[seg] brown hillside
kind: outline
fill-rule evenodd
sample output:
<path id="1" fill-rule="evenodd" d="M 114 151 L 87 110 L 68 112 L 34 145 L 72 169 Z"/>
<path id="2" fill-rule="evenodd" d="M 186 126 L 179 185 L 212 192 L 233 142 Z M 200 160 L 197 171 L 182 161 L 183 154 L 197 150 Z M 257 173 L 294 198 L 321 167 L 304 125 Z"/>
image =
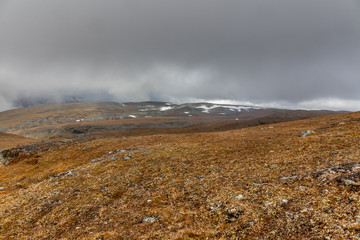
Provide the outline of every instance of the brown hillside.
<path id="1" fill-rule="evenodd" d="M 14 147 L 20 145 L 22 145 L 35 141 L 35 140 L 11 134 L 3 133 L 0 132 L 0 152 L 2 149 Z"/>
<path id="2" fill-rule="evenodd" d="M 236 130 L 208 133 L 196 133 L 122 137 L 113 135 L 109 138 L 101 137 L 86 137 L 63 141 L 41 142 L 14 149 L 3 154 L 10 164 L 0 167 L 0 239 L 358 239 L 360 235 L 359 213 L 360 167 L 360 113 L 351 113 L 298 121 L 259 126 Z M 306 129 L 316 132 L 304 137 L 299 137 Z"/>

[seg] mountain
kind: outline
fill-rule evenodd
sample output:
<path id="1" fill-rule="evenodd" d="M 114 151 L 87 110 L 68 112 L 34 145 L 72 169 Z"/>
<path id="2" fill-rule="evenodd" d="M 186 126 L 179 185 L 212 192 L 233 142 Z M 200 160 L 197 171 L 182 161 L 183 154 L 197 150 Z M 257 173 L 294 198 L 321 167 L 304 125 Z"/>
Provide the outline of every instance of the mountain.
<path id="1" fill-rule="evenodd" d="M 280 123 L 273 123 L 233 130 L 197 133 L 191 132 L 125 137 L 121 134 L 103 135 L 84 135 L 73 138 L 45 140 L 9 149 L 1 152 L 3 166 L 0 166 L 0 239 L 316 239 L 358 239 L 360 235 L 359 213 L 360 167 L 359 141 L 360 137 L 360 112 L 355 112 Z M 51 110 L 40 112 L 35 113 L 32 109 L 29 114 L 38 115 L 39 119 L 45 115 L 51 116 L 45 121 L 62 119 Z M 68 110 L 77 118 L 86 111 Z M 14 120 L 23 111 L 29 111 L 24 109 L 12 112 Z M 230 122 L 211 122 L 219 127 Z M 207 115 L 202 107 L 198 114 Z M 292 112 L 281 112 L 286 116 Z M 128 118 L 121 121 L 137 120 Z M 269 117 L 270 121 L 277 120 Z"/>
<path id="2" fill-rule="evenodd" d="M 198 103 L 176 104 L 162 102 L 118 103 L 113 102 L 81 103 L 73 103 L 40 105 L 0 112 L 0 131 L 11 133 L 27 137 L 39 138 L 60 137 L 68 137 L 99 134 L 121 134 L 125 136 L 132 135 L 145 135 L 163 133 L 202 132 L 234 129 L 270 123 L 280 122 L 334 114 L 339 112 L 325 111 L 315 111 L 272 109 L 260 108 L 252 106 L 214 104 L 208 103 Z"/>

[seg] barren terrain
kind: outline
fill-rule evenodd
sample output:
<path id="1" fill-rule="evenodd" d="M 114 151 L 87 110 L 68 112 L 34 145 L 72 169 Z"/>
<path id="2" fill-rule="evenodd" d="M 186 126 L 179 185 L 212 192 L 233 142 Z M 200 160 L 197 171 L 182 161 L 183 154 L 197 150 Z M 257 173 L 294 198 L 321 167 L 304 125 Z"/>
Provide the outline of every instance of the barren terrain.
<path id="1" fill-rule="evenodd" d="M 228 126 L 229 122 L 209 124 L 209 133 L 204 127 L 200 132 L 190 131 L 181 133 L 185 128 L 161 128 L 148 134 L 141 130 L 137 137 L 136 130 L 125 137 L 123 132 L 111 131 L 93 132 L 68 139 L 51 139 L 34 142 L 3 151 L 0 169 L 0 239 L 360 239 L 360 233 L 360 160 L 360 113 L 347 113 L 290 122 L 266 124 L 234 130 Z M 165 129 L 179 129 L 173 135 Z M 219 128 L 211 131 L 215 125 Z M 309 131 L 306 137 L 303 131 Z"/>
<path id="2" fill-rule="evenodd" d="M 334 114 L 339 112 L 327 111 L 313 111 L 259 108 L 250 106 L 232 105 L 224 105 L 205 103 L 176 104 L 160 102 L 122 103 L 106 102 L 99 103 L 74 103 L 41 105 L 0 112 L 0 132 L 12 133 L 21 136 L 40 139 L 49 138 L 68 138 L 81 136 L 102 135 L 122 135 L 126 136 L 177 133 L 204 132 L 235 129 L 265 124 L 303 119 Z"/>

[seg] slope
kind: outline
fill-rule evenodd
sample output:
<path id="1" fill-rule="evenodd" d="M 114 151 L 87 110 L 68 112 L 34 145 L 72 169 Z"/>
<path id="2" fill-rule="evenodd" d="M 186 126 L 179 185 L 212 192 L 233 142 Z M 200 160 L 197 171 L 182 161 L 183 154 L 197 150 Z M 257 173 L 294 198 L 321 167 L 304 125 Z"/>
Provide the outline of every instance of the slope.
<path id="1" fill-rule="evenodd" d="M 13 134 L 3 133 L 0 132 L 0 150 L 7 148 L 16 147 L 14 146 L 27 144 L 36 140 L 32 139 L 31 139 L 19 136 Z"/>
<path id="2" fill-rule="evenodd" d="M 79 138 L 68 141 L 47 141 L 14 149 L 5 154 L 10 164 L 0 168 L 0 184 L 2 196 L 0 200 L 0 239 L 7 239 L 217 239 L 312 239 L 317 238 L 340 239 L 356 239 L 360 237 L 359 211 L 360 157 L 359 139 L 360 135 L 360 113 L 352 113 L 221 132 L 188 134 L 98 138 Z M 299 136 L 308 129 L 316 132 L 305 137 Z"/>

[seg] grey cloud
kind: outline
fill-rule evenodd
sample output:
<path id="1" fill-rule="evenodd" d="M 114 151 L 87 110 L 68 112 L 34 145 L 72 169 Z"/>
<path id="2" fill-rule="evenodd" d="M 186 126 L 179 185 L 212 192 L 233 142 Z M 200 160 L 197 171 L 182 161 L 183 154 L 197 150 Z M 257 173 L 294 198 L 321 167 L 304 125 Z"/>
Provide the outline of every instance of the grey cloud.
<path id="1" fill-rule="evenodd" d="M 109 99 L 118 101 L 149 100 L 225 99 L 258 103 L 275 102 L 286 102 L 295 106 L 301 102 L 330 98 L 355 101 L 359 100 L 360 86 L 360 67 L 360 3 L 356 0 L 269 0 L 265 1 L 257 0 L 184 0 L 180 1 L 170 0 L 105 0 L 101 1 L 89 0 L 36 0 L 30 1 L 0 1 L 0 82 L 5 90 L 0 91 L 0 96 L 8 101 L 7 106 L 22 99 L 49 99 L 53 101 L 61 101 L 70 95 L 81 96 L 87 100 Z"/>

